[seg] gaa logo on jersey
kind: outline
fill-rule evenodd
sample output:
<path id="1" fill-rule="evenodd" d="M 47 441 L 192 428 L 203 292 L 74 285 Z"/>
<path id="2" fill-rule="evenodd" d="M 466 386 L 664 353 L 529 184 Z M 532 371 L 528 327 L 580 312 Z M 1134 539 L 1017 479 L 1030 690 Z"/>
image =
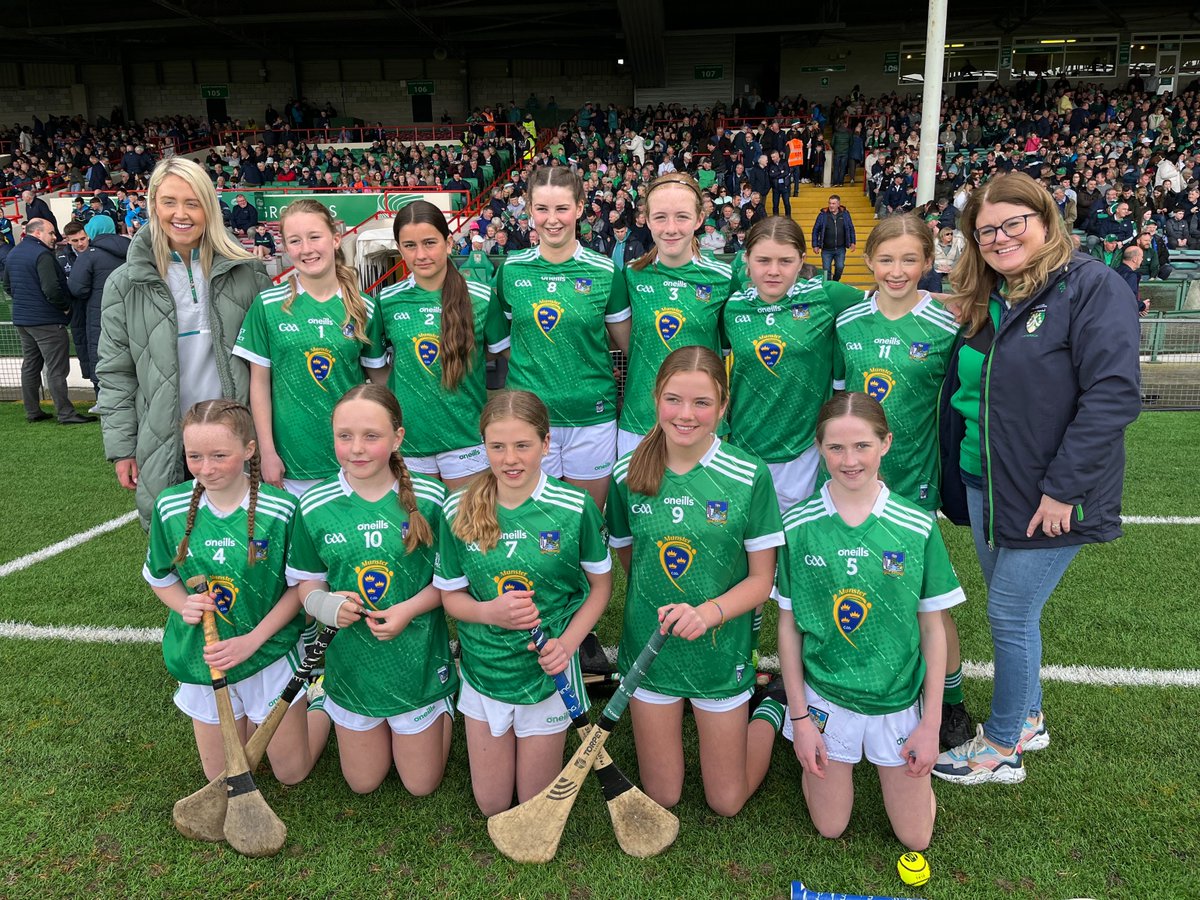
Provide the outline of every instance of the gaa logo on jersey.
<path id="1" fill-rule="evenodd" d="M 904 551 L 884 551 L 883 555 L 882 568 L 885 575 L 895 577 L 899 577 L 903 575 L 905 570 L 905 559 L 906 555 Z"/>
<path id="2" fill-rule="evenodd" d="M 686 320 L 681 310 L 673 308 L 668 308 L 655 311 L 655 318 L 656 330 L 664 344 L 669 347 L 669 343 L 678 333 Z"/>
<path id="3" fill-rule="evenodd" d="M 560 553 L 560 531 L 556 530 L 539 532 L 539 549 L 543 554 Z"/>
<path id="4" fill-rule="evenodd" d="M 727 522 L 729 501 L 723 500 L 708 500 L 706 507 L 706 517 L 709 524 L 714 525 L 725 525 Z"/>
<path id="5" fill-rule="evenodd" d="M 576 278 L 574 284 L 574 289 L 577 293 L 584 294 L 590 294 L 592 290 L 593 280 L 589 278 Z"/>
<path id="6" fill-rule="evenodd" d="M 265 561 L 268 557 L 269 547 L 269 539 L 253 539 L 251 543 L 255 562 Z"/>
<path id="7" fill-rule="evenodd" d="M 372 609 L 379 609 L 379 604 L 383 601 L 390 586 L 390 581 L 394 574 L 383 561 L 369 561 L 360 566 L 356 566 L 357 582 L 360 594 Z"/>
<path id="8" fill-rule="evenodd" d="M 810 318 L 810 304 L 806 303 L 799 303 L 791 305 L 792 318 L 797 320 Z"/>
<path id="9" fill-rule="evenodd" d="M 695 558 L 695 551 L 688 539 L 682 537 L 668 536 L 664 540 L 656 542 L 659 549 L 660 564 L 673 585 L 681 591 L 685 590 L 678 583 L 690 568 Z"/>
<path id="10" fill-rule="evenodd" d="M 492 578 L 497 586 L 497 597 L 512 591 L 532 591 L 534 586 L 528 574 L 521 570 L 507 570 Z"/>
<path id="11" fill-rule="evenodd" d="M 875 400 L 882 403 L 890 393 L 895 384 L 893 373 L 886 369 L 878 368 L 864 372 L 864 391 Z"/>
<path id="12" fill-rule="evenodd" d="M 925 361 L 928 357 L 930 350 L 930 343 L 926 342 L 912 342 L 910 345 L 910 358 L 916 361 Z"/>
<path id="13" fill-rule="evenodd" d="M 866 619 L 872 604 L 867 601 L 865 593 L 856 589 L 845 589 L 833 595 L 833 614 L 840 632 L 850 645 L 857 648 L 850 636 L 860 628 Z"/>
<path id="14" fill-rule="evenodd" d="M 323 390 L 327 390 L 323 384 L 331 372 L 335 359 L 331 351 L 326 348 L 315 348 L 305 352 L 307 368 L 314 380 Z"/>
<path id="15" fill-rule="evenodd" d="M 705 284 L 703 285 L 696 285 L 695 290 L 696 299 L 700 302 L 706 303 L 710 301 L 712 296 L 712 286 Z"/>
<path id="16" fill-rule="evenodd" d="M 230 622 L 229 615 L 237 600 L 239 591 L 231 578 L 226 576 L 215 576 L 208 579 L 208 589 L 217 608 L 217 612 L 226 622 Z"/>
<path id="17" fill-rule="evenodd" d="M 430 334 L 421 334 L 413 338 L 415 352 L 421 365 L 429 372 L 440 355 L 440 344 L 437 336 Z"/>
<path id="18" fill-rule="evenodd" d="M 538 327 L 553 344 L 551 333 L 560 322 L 563 310 L 562 305 L 555 301 L 547 300 L 532 305 Z"/>
<path id="19" fill-rule="evenodd" d="M 780 335 L 773 334 L 761 337 L 753 342 L 756 357 L 774 376 L 779 377 L 773 370 L 782 359 L 786 346 Z"/>

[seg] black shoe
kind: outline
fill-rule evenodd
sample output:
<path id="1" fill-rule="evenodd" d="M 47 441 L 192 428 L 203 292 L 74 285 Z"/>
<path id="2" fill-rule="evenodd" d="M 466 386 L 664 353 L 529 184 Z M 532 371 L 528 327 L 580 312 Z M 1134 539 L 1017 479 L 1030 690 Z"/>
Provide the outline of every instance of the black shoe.
<path id="1" fill-rule="evenodd" d="M 27 422 L 32 423 L 48 420 L 54 417 L 49 414 L 44 412 L 40 412 L 33 416 L 27 416 Z"/>
<path id="2" fill-rule="evenodd" d="M 68 418 L 58 420 L 60 425 L 88 424 L 99 421 L 98 417 L 76 413 Z"/>
<path id="3" fill-rule="evenodd" d="M 782 675 L 775 675 L 766 685 L 756 690 L 751 700 L 751 714 L 766 699 L 770 698 L 780 703 L 786 710 L 788 702 L 784 682 Z"/>
<path id="4" fill-rule="evenodd" d="M 582 642 L 578 650 L 581 669 L 584 674 L 608 676 L 612 673 L 613 669 L 595 633 L 589 633 Z"/>
<path id="5" fill-rule="evenodd" d="M 939 740 L 942 750 L 948 750 L 968 742 L 975 736 L 975 729 L 964 703 L 960 702 L 955 704 L 943 703 L 942 708 L 942 717 L 939 735 Z"/>

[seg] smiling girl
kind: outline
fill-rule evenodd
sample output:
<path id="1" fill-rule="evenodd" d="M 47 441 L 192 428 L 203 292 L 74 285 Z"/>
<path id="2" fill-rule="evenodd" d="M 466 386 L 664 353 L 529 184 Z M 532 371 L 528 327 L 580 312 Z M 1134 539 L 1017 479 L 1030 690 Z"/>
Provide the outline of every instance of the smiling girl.
<path id="1" fill-rule="evenodd" d="M 606 608 L 611 592 L 611 561 L 604 541 L 602 515 L 588 493 L 545 474 L 541 466 L 551 444 L 547 408 L 532 392 L 502 391 L 490 397 L 479 419 L 490 468 L 446 500 L 435 579 L 447 612 L 458 621 L 463 681 L 458 707 L 464 713 L 473 792 L 480 811 L 489 816 L 511 807 L 514 791 L 520 803 L 544 789 L 561 769 L 565 735 L 571 721 L 550 677 L 564 672 L 587 708 L 577 648 Z M 536 655 L 528 631 L 537 624 L 550 639 Z"/>
<path id="2" fill-rule="evenodd" d="M 937 758 L 945 648 L 941 611 L 965 601 L 936 524 L 922 509 L 894 493 L 878 480 L 880 465 L 893 443 L 886 416 L 878 403 L 864 393 L 839 393 L 819 410 L 815 438 L 830 478 L 815 495 L 784 514 L 787 547 L 781 555 L 775 596 L 779 604 L 779 655 L 788 704 L 783 734 L 790 739 L 803 770 L 802 787 L 811 819 L 824 838 L 839 839 L 849 822 L 854 800 L 853 769 L 865 753 L 879 773 L 885 808 L 897 838 L 912 851 L 928 847 L 937 811 L 929 774 Z"/>
<path id="3" fill-rule="evenodd" d="M 583 212 L 583 187 L 578 175 L 563 167 L 535 168 L 528 186 L 530 210 L 539 245 L 507 256 L 494 281 L 501 307 L 511 326 L 503 345 L 511 353 L 507 387 L 535 392 L 545 402 L 550 414 L 550 447 L 543 464 L 547 473 L 590 492 L 598 507 L 603 508 L 616 451 L 617 393 L 609 344 L 628 351 L 630 311 L 624 279 L 609 258 L 582 247 L 576 238 L 576 226 Z"/>
<path id="4" fill-rule="evenodd" d="M 381 292 L 379 300 L 381 325 L 393 351 L 387 384 L 397 396 L 403 396 L 408 410 L 405 445 L 405 464 L 415 471 L 441 478 L 452 491 L 488 466 L 478 431 L 478 422 L 486 394 L 486 351 L 499 352 L 506 328 L 491 286 L 467 280 L 449 260 L 453 247 L 444 213 L 427 201 L 417 200 L 401 208 L 393 223 L 393 234 L 411 276 Z"/>
<path id="5" fill-rule="evenodd" d="M 294 278 L 259 295 L 249 310 L 233 353 L 249 361 L 251 370 L 251 405 L 261 445 L 264 480 L 298 496 L 337 469 L 332 437 L 327 426 L 334 404 L 349 388 L 364 381 L 364 370 L 380 370 L 386 361 L 374 300 L 361 295 L 356 271 L 343 262 L 338 233 L 327 207 L 313 200 L 300 199 L 289 204 L 279 218 L 283 244 L 295 267 Z"/>

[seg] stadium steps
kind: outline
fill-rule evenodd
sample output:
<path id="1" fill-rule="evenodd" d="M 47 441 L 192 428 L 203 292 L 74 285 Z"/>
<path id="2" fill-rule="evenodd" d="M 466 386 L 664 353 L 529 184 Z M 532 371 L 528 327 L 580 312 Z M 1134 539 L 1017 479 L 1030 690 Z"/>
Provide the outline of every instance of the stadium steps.
<path id="1" fill-rule="evenodd" d="M 804 230 L 806 241 L 811 243 L 812 228 L 819 211 L 827 205 L 829 194 L 838 193 L 843 205 L 849 212 L 855 227 L 857 243 L 856 252 L 847 255 L 842 281 L 866 289 L 874 289 L 874 280 L 866 266 L 863 255 L 867 238 L 875 223 L 873 209 L 866 194 L 862 192 L 860 184 L 847 184 L 838 188 L 829 188 L 812 184 L 801 184 L 798 197 L 792 199 L 792 217 Z M 808 261 L 819 268 L 821 263 L 819 254 L 810 253 Z"/>

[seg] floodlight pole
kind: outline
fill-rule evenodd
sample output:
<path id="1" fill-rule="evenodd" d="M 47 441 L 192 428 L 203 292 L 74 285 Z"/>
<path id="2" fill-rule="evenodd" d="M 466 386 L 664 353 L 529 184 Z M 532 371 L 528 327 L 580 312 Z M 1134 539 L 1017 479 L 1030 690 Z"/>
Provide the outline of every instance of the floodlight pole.
<path id="1" fill-rule="evenodd" d="M 918 167 L 918 178 L 916 202 L 920 205 L 933 200 L 937 174 L 936 169 L 937 147 L 939 135 L 945 49 L 945 36 L 948 0 L 929 0 L 929 19 L 927 32 Z"/>

